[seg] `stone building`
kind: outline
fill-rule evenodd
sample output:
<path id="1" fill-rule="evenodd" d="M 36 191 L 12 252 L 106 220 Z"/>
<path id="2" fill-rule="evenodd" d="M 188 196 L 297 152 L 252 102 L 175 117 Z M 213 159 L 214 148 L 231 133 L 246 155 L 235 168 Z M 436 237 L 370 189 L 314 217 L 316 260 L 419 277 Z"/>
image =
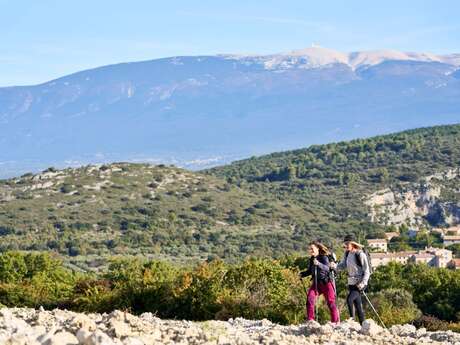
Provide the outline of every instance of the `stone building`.
<path id="1" fill-rule="evenodd" d="M 393 262 L 404 264 L 413 263 L 422 263 L 434 267 L 441 268 L 445 268 L 449 266 L 453 259 L 452 251 L 440 248 L 433 248 L 431 247 L 417 252 L 413 251 L 396 252 L 378 253 L 370 253 L 371 263 L 373 268 Z"/>
<path id="2" fill-rule="evenodd" d="M 367 239 L 368 246 L 376 252 L 387 252 L 388 250 L 388 244 L 386 239 Z"/>
<path id="3" fill-rule="evenodd" d="M 444 246 L 448 246 L 454 244 L 460 243 L 460 236 L 454 236 L 446 235 L 444 236 L 443 237 L 443 244 Z"/>

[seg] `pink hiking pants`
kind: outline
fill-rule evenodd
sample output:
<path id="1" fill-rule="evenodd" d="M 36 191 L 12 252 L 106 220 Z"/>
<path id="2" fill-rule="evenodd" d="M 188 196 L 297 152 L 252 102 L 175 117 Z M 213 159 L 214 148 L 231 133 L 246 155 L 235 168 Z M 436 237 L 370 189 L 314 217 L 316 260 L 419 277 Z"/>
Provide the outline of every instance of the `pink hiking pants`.
<path id="1" fill-rule="evenodd" d="M 331 316 L 331 322 L 335 323 L 339 323 L 339 313 L 336 304 L 334 288 L 332 282 L 324 283 L 318 282 L 317 291 L 315 289 L 314 282 L 308 291 L 307 298 L 307 316 L 308 320 L 315 320 L 315 307 L 316 299 L 319 295 L 323 294 L 329 308 Z"/>

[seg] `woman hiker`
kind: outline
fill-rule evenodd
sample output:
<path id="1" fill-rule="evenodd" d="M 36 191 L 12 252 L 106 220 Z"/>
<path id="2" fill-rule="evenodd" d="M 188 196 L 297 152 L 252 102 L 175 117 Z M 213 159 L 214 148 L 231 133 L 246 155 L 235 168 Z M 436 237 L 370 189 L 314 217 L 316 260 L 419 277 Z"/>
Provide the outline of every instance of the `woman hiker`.
<path id="1" fill-rule="evenodd" d="M 344 237 L 343 245 L 345 252 L 343 259 L 337 264 L 331 263 L 331 268 L 336 268 L 339 270 L 347 270 L 348 278 L 348 286 L 349 292 L 347 298 L 347 304 L 349 313 L 351 318 L 355 319 L 355 310 L 356 310 L 360 324 L 362 324 L 365 318 L 361 296 L 361 291 L 363 291 L 367 285 L 370 275 L 370 274 L 367 256 L 362 249 L 364 247 L 356 242 L 351 234 Z"/>
<path id="2" fill-rule="evenodd" d="M 339 323 L 339 313 L 336 304 L 336 297 L 333 283 L 330 279 L 330 264 L 328 256 L 329 254 L 327 247 L 320 243 L 316 242 L 312 242 L 309 246 L 310 257 L 308 269 L 304 271 L 300 272 L 301 278 L 311 275 L 312 279 L 312 285 L 309 289 L 307 295 L 307 320 L 315 320 L 315 306 L 316 300 L 319 295 L 323 294 L 329 308 L 331 316 L 331 322 L 335 323 Z"/>

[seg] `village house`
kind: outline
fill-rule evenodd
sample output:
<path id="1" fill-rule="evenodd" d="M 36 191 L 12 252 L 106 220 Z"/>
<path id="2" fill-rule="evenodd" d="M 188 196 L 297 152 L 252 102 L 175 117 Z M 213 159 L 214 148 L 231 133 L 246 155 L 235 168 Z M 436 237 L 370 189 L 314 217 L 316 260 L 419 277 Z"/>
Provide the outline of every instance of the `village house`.
<path id="1" fill-rule="evenodd" d="M 386 232 L 385 235 L 385 239 L 386 237 L 387 241 L 391 241 L 391 239 L 395 237 L 399 237 L 399 233 L 397 232 Z"/>
<path id="2" fill-rule="evenodd" d="M 442 237 L 443 241 L 443 245 L 445 246 L 448 246 L 454 244 L 460 243 L 460 236 L 454 236 L 446 235 Z"/>
<path id="3" fill-rule="evenodd" d="M 371 248 L 376 252 L 387 252 L 388 250 L 388 244 L 386 239 L 367 239 L 368 245 Z"/>
<path id="4" fill-rule="evenodd" d="M 409 262 L 412 262 L 417 264 L 421 263 L 431 265 L 432 262 L 435 257 L 433 254 L 424 252 L 425 253 L 419 253 L 415 254 L 410 257 Z"/>
<path id="5" fill-rule="evenodd" d="M 460 236 L 460 225 L 455 225 L 457 226 L 453 226 L 446 228 L 434 228 L 433 227 L 432 232 L 436 232 L 441 234 L 444 235 L 456 236 Z"/>
<path id="6" fill-rule="evenodd" d="M 383 265 L 385 265 L 391 262 L 395 262 L 403 264 L 407 264 L 412 255 L 416 254 L 416 252 L 414 251 L 407 251 L 403 252 L 381 253 L 370 253 L 371 262 L 371 266 L 374 268 Z"/>
<path id="7" fill-rule="evenodd" d="M 453 259 L 452 251 L 444 249 L 431 247 L 421 251 L 416 252 L 414 251 L 379 253 L 370 253 L 371 265 L 373 268 L 393 262 L 404 264 L 411 263 L 423 263 L 433 267 L 444 268 L 450 266 Z"/>
<path id="8" fill-rule="evenodd" d="M 447 267 L 448 263 L 453 259 L 453 254 L 451 250 L 450 250 L 439 248 L 430 247 L 425 249 L 425 252 L 432 254 L 435 256 L 432 266 L 437 267 Z"/>
<path id="9" fill-rule="evenodd" d="M 456 225 L 458 226 L 453 226 L 446 229 L 445 230 L 446 234 L 448 234 L 460 236 L 460 225 Z"/>

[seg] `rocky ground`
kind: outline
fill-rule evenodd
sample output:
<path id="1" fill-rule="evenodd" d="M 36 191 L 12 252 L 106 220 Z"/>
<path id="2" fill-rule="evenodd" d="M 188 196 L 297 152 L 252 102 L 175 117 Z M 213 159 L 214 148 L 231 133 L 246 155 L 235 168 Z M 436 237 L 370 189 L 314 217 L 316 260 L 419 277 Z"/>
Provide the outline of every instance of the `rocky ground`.
<path id="1" fill-rule="evenodd" d="M 149 313 L 136 316 L 120 311 L 115 311 L 109 314 L 84 314 L 61 310 L 50 311 L 21 308 L 2 308 L 0 312 L 0 344 L 11 345 L 51 345 L 80 344 L 91 345 L 95 344 L 108 345 L 121 344 L 128 345 L 157 344 L 242 344 L 264 344 L 268 345 L 295 344 L 330 344 L 345 345 L 374 344 L 449 344 L 460 345 L 460 335 L 452 332 L 428 332 L 424 329 L 416 329 L 411 325 L 398 325 L 386 330 L 378 326 L 371 320 L 365 322 L 362 328 L 357 322 L 345 321 L 338 325 L 327 324 L 322 326 L 315 322 L 291 326 L 282 326 L 266 320 L 252 321 L 240 318 L 223 321 L 192 322 L 186 321 L 162 320 Z"/>

